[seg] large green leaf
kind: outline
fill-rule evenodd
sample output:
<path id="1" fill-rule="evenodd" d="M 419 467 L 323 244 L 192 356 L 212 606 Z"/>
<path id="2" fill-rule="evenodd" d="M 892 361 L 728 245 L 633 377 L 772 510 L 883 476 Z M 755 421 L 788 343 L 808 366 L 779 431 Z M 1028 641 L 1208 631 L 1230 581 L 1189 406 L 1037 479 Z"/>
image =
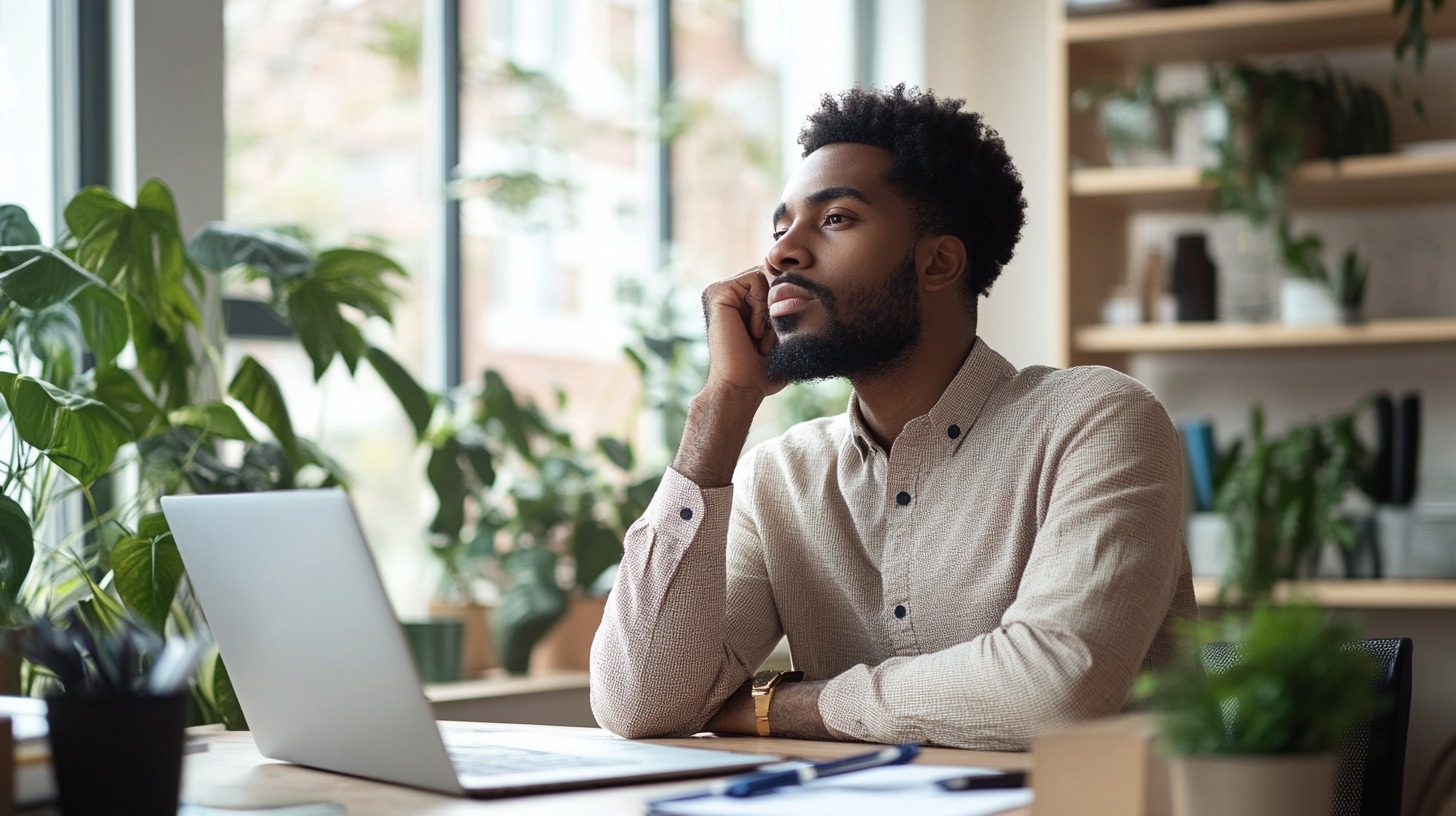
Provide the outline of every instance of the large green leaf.
<path id="1" fill-rule="evenodd" d="M 435 396 L 424 390 L 414 378 L 391 356 L 377 347 L 369 346 L 365 352 L 366 358 L 393 393 L 408 417 L 416 433 L 417 439 L 423 439 L 437 400 Z"/>
<path id="2" fill-rule="evenodd" d="M 571 543 L 573 557 L 575 561 L 575 583 L 581 589 L 588 590 L 607 569 L 621 560 L 623 549 L 617 534 L 594 519 L 581 519 L 574 525 Z"/>
<path id="3" fill-rule="evenodd" d="M 530 426 L 527 414 L 522 408 L 500 374 L 493 369 L 485 371 L 482 398 L 483 415 L 482 421 L 494 420 L 500 423 L 513 447 L 529 462 L 536 462 L 536 457 L 530 442 Z"/>
<path id="4" fill-rule="evenodd" d="M 180 338 L 187 323 L 200 325 L 200 313 L 185 285 L 189 279 L 197 280 L 197 271 L 187 257 L 178 226 L 174 202 L 169 190 L 160 181 L 148 180 L 138 192 L 136 208 L 127 206 L 102 187 L 85 188 L 74 197 L 65 209 L 66 222 L 79 241 L 76 260 L 122 293 L 131 296 L 170 339 Z"/>
<path id="5" fill-rule="evenodd" d="M 600 436 L 597 441 L 599 449 L 612 463 L 623 470 L 629 470 L 633 467 L 634 457 L 632 449 L 629 443 L 621 439 L 607 436 Z"/>
<path id="6" fill-rule="evenodd" d="M 228 393 L 268 427 L 287 456 L 294 471 L 300 466 L 300 456 L 298 444 L 281 390 L 273 376 L 251 356 L 245 356 L 229 386 Z"/>
<path id="7" fill-rule="evenodd" d="M 29 219 L 25 209 L 12 204 L 0 205 L 0 246 L 11 245 L 35 245 L 40 244 L 41 238 L 38 231 Z"/>
<path id="8" fill-rule="evenodd" d="M 506 557 L 503 563 L 511 583 L 502 595 L 500 604 L 492 614 L 493 635 L 502 666 L 512 674 L 524 674 L 528 671 L 531 651 L 540 640 L 565 613 L 567 605 L 567 594 L 553 581 L 557 555 L 539 547 L 512 550 Z"/>
<path id="9" fill-rule="evenodd" d="M 59 389 L 49 383 L 13 373 L 0 372 L 0 389 L 15 421 L 16 430 L 26 443 L 43 452 L 53 463 L 73 476 L 84 486 L 88 486 L 109 469 L 119 448 L 133 438 L 127 422 L 101 402 Z"/>
<path id="10" fill-rule="evenodd" d="M 210 659 L 204 661 L 199 672 L 198 685 L 209 704 L 221 719 L 226 729 L 233 731 L 245 731 L 249 730 L 245 717 L 220 653 L 214 653 Z"/>
<path id="11" fill-rule="evenodd" d="M 427 477 L 436 494 L 438 503 L 436 514 L 429 529 L 452 540 L 458 539 L 465 521 L 465 502 L 468 491 L 462 462 L 463 452 L 455 436 L 443 438 L 433 450 L 427 465 Z"/>
<path id="12" fill-rule="evenodd" d="M 294 237 L 271 229 L 218 223 L 213 223 L 206 226 L 188 242 L 187 248 L 190 255 L 196 262 L 213 270 L 221 272 L 236 266 L 245 266 L 273 279 L 295 278 L 305 274 L 314 266 L 308 247 Z"/>
<path id="13" fill-rule="evenodd" d="M 163 413 L 152 401 L 131 373 L 114 367 L 96 371 L 94 389 L 92 397 L 108 406 L 126 421 L 134 437 L 139 439 L 149 434 L 162 419 Z"/>
<path id="14" fill-rule="evenodd" d="M 28 351 L 41 365 L 38 375 L 43 379 L 66 388 L 74 388 L 74 376 L 80 365 L 79 353 L 82 336 L 78 316 L 64 305 L 29 314 L 21 321 L 25 327 Z"/>
<path id="15" fill-rule="evenodd" d="M 320 285 L 333 302 L 354 307 L 367 315 L 380 317 L 392 322 L 392 307 L 402 296 L 386 280 L 386 275 L 406 276 L 404 270 L 390 258 L 372 251 L 352 248 L 335 248 L 321 253 L 310 277 Z"/>
<path id="16" fill-rule="evenodd" d="M 171 424 L 191 426 L 210 434 L 225 438 L 246 441 L 253 441 L 253 437 L 232 407 L 224 402 L 214 401 L 193 405 L 185 406 L 168 413 L 168 419 Z"/>
<path id="17" fill-rule="evenodd" d="M 96 286 L 105 289 L 107 284 L 78 265 L 64 254 L 47 246 L 0 246 L 0 250 L 13 266 L 0 273 L 0 291 L 11 300 L 25 308 L 38 311 L 70 300 L 85 288 Z"/>
<path id="18" fill-rule="evenodd" d="M 116 589 L 124 604 L 154 626 L 159 632 L 163 630 L 183 574 L 183 563 L 175 543 L 160 514 L 154 514 L 142 520 L 137 535 L 123 538 L 112 548 L 112 562 Z"/>
<path id="19" fill-rule="evenodd" d="M 18 597 L 20 588 L 31 568 L 34 558 L 34 534 L 30 518 L 23 508 L 8 496 L 0 495 L 0 596 L 3 600 L 3 610 L 13 606 Z"/>
<path id="20" fill-rule="evenodd" d="M 336 355 L 341 356 L 352 373 L 365 349 L 365 342 L 361 330 L 340 312 L 339 305 L 323 283 L 310 276 L 291 288 L 287 298 L 288 318 L 297 337 L 312 361 L 315 382 L 320 379 Z"/>
<path id="21" fill-rule="evenodd" d="M 71 301 L 70 307 L 74 309 L 80 321 L 81 330 L 87 345 L 95 355 L 97 366 L 103 368 L 110 366 L 126 346 L 130 336 L 130 325 L 123 300 L 107 287 L 93 286 L 82 289 Z"/>
<path id="22" fill-rule="evenodd" d="M 190 403 L 189 372 L 195 371 L 195 356 L 188 338 L 181 334 L 174 336 L 148 317 L 145 310 L 134 298 L 130 298 L 128 312 L 131 319 L 131 335 L 140 371 L 160 396 L 162 406 L 170 410 Z"/>

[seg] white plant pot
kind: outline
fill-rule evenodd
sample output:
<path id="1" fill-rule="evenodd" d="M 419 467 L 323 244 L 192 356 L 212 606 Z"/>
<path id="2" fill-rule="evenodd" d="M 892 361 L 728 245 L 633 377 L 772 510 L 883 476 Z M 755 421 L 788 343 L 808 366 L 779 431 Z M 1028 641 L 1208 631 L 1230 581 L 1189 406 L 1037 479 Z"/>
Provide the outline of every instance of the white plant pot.
<path id="1" fill-rule="evenodd" d="M 1281 287 L 1280 310 L 1282 324 L 1295 326 L 1336 324 L 1341 322 L 1341 314 L 1327 286 L 1318 281 L 1304 278 L 1284 278 Z"/>
<path id="2" fill-rule="evenodd" d="M 1336 761 L 1334 754 L 1315 755 L 1225 756 L 1218 755 L 1174 757 L 1170 764 L 1174 816 L 1328 816 L 1332 806 Z"/>

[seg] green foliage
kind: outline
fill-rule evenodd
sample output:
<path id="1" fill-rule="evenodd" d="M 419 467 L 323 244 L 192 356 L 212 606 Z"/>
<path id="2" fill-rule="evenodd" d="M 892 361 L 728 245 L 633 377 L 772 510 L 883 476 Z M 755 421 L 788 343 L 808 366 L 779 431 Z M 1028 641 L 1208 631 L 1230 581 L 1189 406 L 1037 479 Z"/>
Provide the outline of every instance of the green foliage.
<path id="1" fill-rule="evenodd" d="M 1259 605 L 1245 615 L 1232 614 L 1219 623 L 1194 624 L 1184 627 L 1183 651 L 1175 664 L 1162 674 L 1141 678 L 1136 695 L 1160 712 L 1162 736 L 1175 754 L 1279 755 L 1320 753 L 1335 750 L 1350 729 L 1363 723 L 1375 710 L 1376 669 L 1369 656 L 1350 645 L 1358 634 L 1354 626 L 1329 619 L 1320 609 L 1309 605 L 1279 606 Z M 1224 670 L 1206 670 L 1202 654 L 1203 643 L 1223 640 L 1235 643 L 1239 660 Z"/>
<path id="2" fill-rule="evenodd" d="M 41 246 L 39 234 L 20 207 L 0 206 L 0 391 L 6 410 L 0 418 L 15 439 L 0 482 L 0 623 L 25 618 L 25 605 L 74 610 L 66 638 L 92 638 L 86 649 L 107 649 L 103 642 L 114 631 L 188 632 L 200 624 L 183 580 L 183 564 L 155 502 L 160 495 L 180 490 L 227 492 L 338 484 L 340 469 L 312 443 L 296 435 L 281 390 L 272 375 L 254 358 L 245 357 L 231 375 L 221 369 L 224 357 L 199 331 L 202 314 L 194 293 L 206 291 L 205 274 L 237 270 L 269 284 L 273 304 L 298 330 L 298 338 L 320 377 L 336 357 L 352 371 L 363 357 L 392 377 L 392 358 L 366 345 L 358 321 L 375 317 L 391 321 L 400 266 L 373 250 L 342 246 L 317 252 L 294 233 L 212 224 L 189 244 L 182 240 L 171 192 L 153 179 L 142 186 L 132 207 L 100 187 L 77 193 L 64 212 L 69 232 L 53 247 Z M 77 491 L 86 499 L 88 519 L 56 546 L 41 546 L 33 534 L 55 501 Z M 196 693 L 197 710 L 235 725 L 243 721 L 220 661 Z M 117 506 L 95 499 L 91 489 L 133 456 L 140 465 L 141 491 Z M 129 348 L 137 363 L 130 371 L 116 361 Z M 228 393 L 220 396 L 205 383 L 225 383 Z M 223 441 L 242 450 L 224 456 Z M 134 531 L 122 519 L 141 517 Z"/>
<path id="3" fill-rule="evenodd" d="M 1213 186 L 1214 211 L 1240 212 L 1255 225 L 1287 220 L 1289 184 L 1296 169 L 1314 151 L 1337 161 L 1344 156 L 1391 151 L 1391 135 L 1388 109 L 1377 91 L 1323 65 L 1308 71 L 1281 67 L 1263 68 L 1240 62 L 1210 68 L 1210 94 L 1222 101 L 1228 112 L 1229 128 L 1217 145 L 1217 165 L 1204 173 Z M 1311 130 L 1311 122 L 1320 124 L 1319 130 Z"/>
<path id="4" fill-rule="evenodd" d="M 1263 410 L 1256 405 L 1251 411 L 1248 437 L 1240 442 L 1236 456 L 1217 492 L 1214 508 L 1228 517 L 1231 531 L 1231 561 L 1220 587 L 1220 601 L 1244 606 L 1270 598 L 1277 580 L 1295 578 L 1323 544 L 1332 541 L 1349 550 L 1355 543 L 1355 528 L 1342 507 L 1351 491 L 1370 491 L 1370 456 L 1355 431 L 1356 411 L 1339 414 L 1324 422 L 1296 425 L 1278 437 L 1266 437 Z"/>
<path id="5" fill-rule="evenodd" d="M 1392 16 L 1397 16 L 1406 13 L 1405 27 L 1394 45 L 1394 54 L 1397 64 L 1397 71 L 1391 83 L 1398 94 L 1400 90 L 1399 79 L 1399 68 L 1409 53 L 1414 70 L 1418 76 L 1424 69 L 1429 43 L 1429 35 L 1426 29 L 1426 20 L 1445 5 L 1445 0 L 1392 0 Z M 1417 93 L 1412 100 L 1413 110 L 1424 119 L 1425 111 L 1422 99 Z"/>
<path id="6" fill-rule="evenodd" d="M 1323 256 L 1325 244 L 1323 238 L 1314 232 L 1297 237 L 1292 234 L 1287 221 L 1280 224 L 1279 240 L 1284 266 L 1293 276 L 1311 279 L 1326 286 L 1337 304 L 1347 308 L 1357 309 L 1361 306 L 1369 270 L 1368 263 L 1362 261 L 1356 249 L 1348 248 L 1335 272 L 1330 272 L 1324 263 Z"/>

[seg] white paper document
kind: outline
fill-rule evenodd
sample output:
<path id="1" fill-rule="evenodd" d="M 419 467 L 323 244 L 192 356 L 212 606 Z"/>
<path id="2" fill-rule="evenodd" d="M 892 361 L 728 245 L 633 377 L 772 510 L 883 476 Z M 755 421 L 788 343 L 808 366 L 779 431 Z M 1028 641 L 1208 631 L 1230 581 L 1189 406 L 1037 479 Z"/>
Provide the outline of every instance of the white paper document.
<path id="1" fill-rule="evenodd" d="M 995 773 L 989 769 L 913 764 L 876 768 L 817 780 L 755 797 L 710 796 L 654 803 L 651 812 L 676 816 L 855 816 L 859 814 L 882 816 L 888 813 L 910 813 L 916 816 L 985 816 L 1028 805 L 1032 799 L 1031 789 L 1018 789 L 952 792 L 937 787 L 934 782 L 981 773 Z"/>

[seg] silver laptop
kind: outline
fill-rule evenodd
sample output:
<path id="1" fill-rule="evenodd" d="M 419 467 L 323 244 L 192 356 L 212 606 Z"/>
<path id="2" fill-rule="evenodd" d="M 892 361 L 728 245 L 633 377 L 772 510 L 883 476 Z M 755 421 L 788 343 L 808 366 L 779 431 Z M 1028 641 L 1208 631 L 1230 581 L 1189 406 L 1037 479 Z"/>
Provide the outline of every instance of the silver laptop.
<path id="1" fill-rule="evenodd" d="M 489 797 L 736 771 L 776 761 L 775 757 L 652 745 L 599 733 L 558 734 L 503 725 L 436 722 L 347 495 L 339 489 L 162 498 L 162 504 L 198 600 L 207 617 L 260 752 L 265 756 L 321 769 L 457 795 Z"/>

